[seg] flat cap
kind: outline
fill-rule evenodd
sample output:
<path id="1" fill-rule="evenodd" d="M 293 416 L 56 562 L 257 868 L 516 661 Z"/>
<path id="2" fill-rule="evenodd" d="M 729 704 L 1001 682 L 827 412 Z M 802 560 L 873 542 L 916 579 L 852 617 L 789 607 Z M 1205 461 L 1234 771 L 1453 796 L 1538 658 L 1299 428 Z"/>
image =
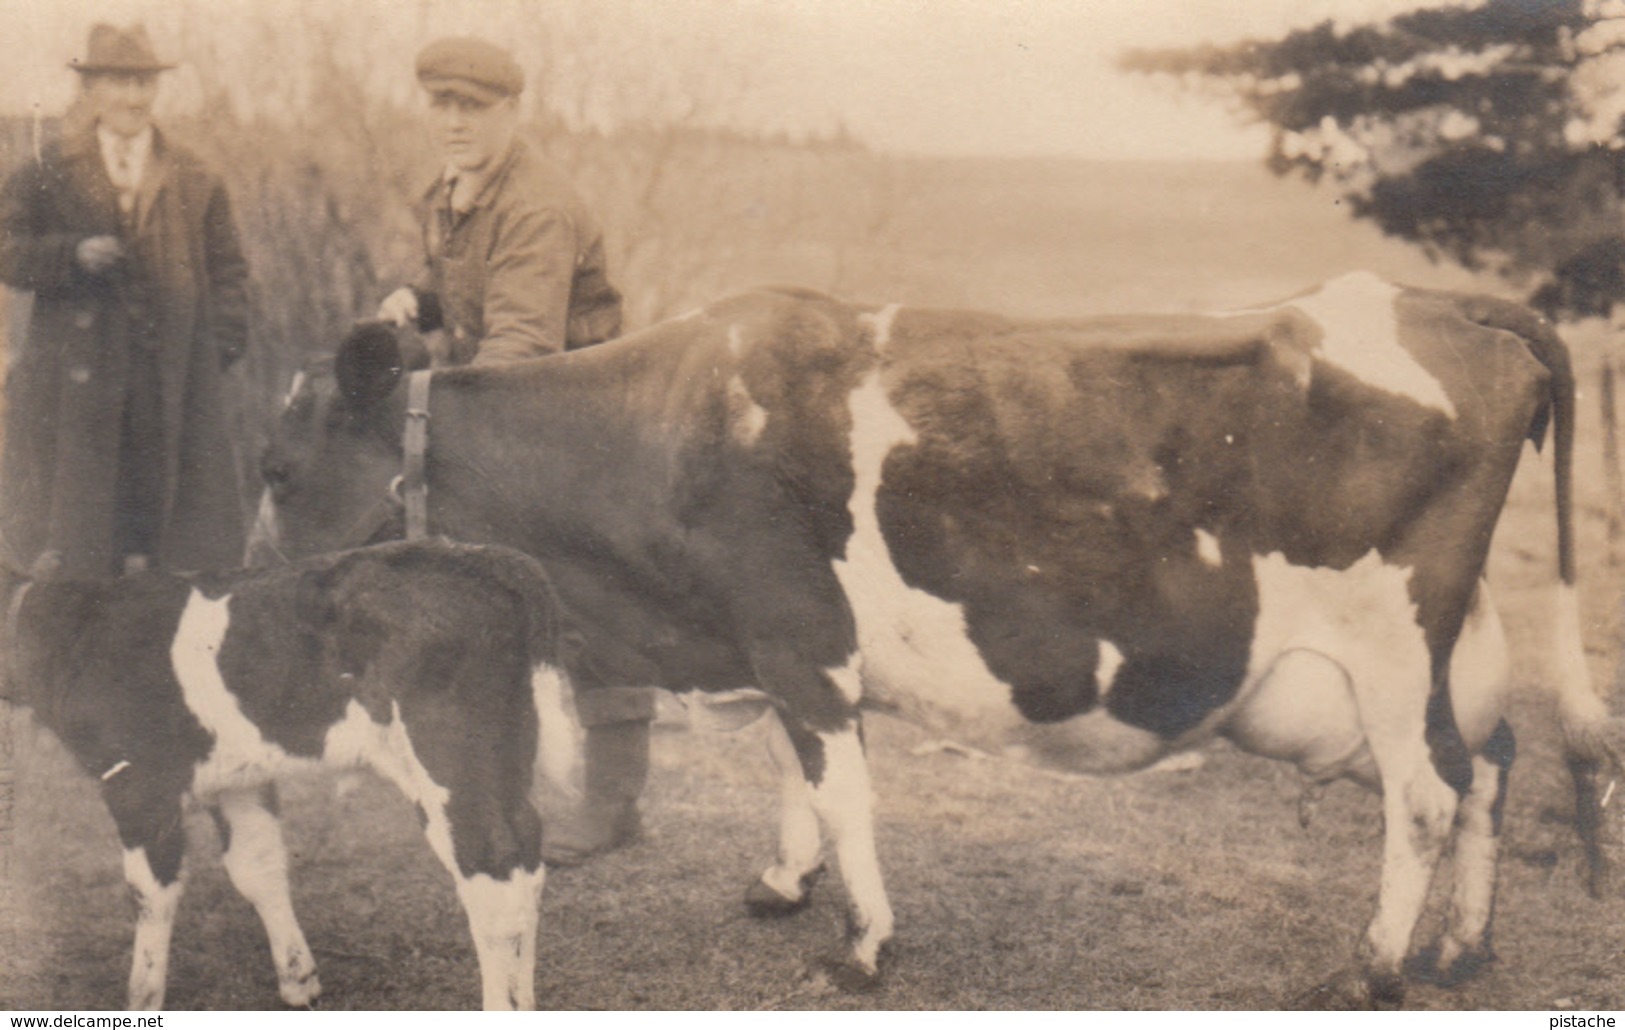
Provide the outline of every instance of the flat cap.
<path id="1" fill-rule="evenodd" d="M 523 71 L 509 52 L 487 41 L 470 37 L 450 37 L 431 43 L 420 52 L 416 61 L 416 75 L 423 88 L 431 93 L 452 92 L 488 104 L 521 93 L 524 85 Z"/>

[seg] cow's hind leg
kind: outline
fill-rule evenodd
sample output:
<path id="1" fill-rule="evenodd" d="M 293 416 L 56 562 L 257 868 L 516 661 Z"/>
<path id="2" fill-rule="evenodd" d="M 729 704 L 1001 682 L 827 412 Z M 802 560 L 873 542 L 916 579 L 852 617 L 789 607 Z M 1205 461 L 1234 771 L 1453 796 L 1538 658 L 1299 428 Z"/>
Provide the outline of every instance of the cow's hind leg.
<path id="1" fill-rule="evenodd" d="M 286 850 L 276 809 L 275 787 L 260 787 L 223 792 L 215 803 L 222 837 L 223 863 L 236 890 L 252 904 L 264 925 L 277 975 L 279 995 L 285 1004 L 297 1007 L 310 1005 L 320 994 L 321 988 L 313 957 L 293 910 L 289 888 Z"/>
<path id="2" fill-rule="evenodd" d="M 823 869 L 820 859 L 821 841 L 817 815 L 814 809 L 811 789 L 796 750 L 778 717 L 768 719 L 768 749 L 781 778 L 781 817 L 778 859 L 746 892 L 746 906 L 752 914 L 760 916 L 788 915 L 802 910 L 810 900 L 811 889 Z"/>
<path id="3" fill-rule="evenodd" d="M 1494 958 L 1491 937 L 1500 827 L 1507 787 L 1508 773 L 1516 752 L 1511 729 L 1503 720 L 1487 743 L 1484 755 L 1473 758 L 1474 784 L 1462 799 L 1458 811 L 1455 843 L 1453 896 L 1449 920 L 1437 954 L 1437 977 L 1440 983 L 1452 985 L 1470 979 Z"/>
<path id="4" fill-rule="evenodd" d="M 1427 693 L 1426 667 L 1405 669 L 1388 662 L 1344 663 L 1356 690 L 1362 725 L 1379 773 L 1384 817 L 1384 844 L 1377 910 L 1358 953 L 1357 968 L 1314 992 L 1305 1002 L 1316 1006 L 1357 1007 L 1398 1004 L 1404 997 L 1402 968 L 1436 868 L 1455 819 L 1459 797 L 1437 770 L 1422 730 Z M 1372 647 L 1367 654 L 1381 654 Z"/>

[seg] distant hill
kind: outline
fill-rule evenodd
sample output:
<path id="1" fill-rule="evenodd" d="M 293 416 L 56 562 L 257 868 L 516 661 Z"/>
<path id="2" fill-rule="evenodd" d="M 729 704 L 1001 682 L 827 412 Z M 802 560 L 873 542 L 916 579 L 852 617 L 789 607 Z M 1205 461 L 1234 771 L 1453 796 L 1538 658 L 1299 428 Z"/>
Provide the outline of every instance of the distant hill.
<path id="1" fill-rule="evenodd" d="M 1142 163 L 1065 160 L 936 159 L 907 161 L 893 241 L 905 266 L 899 275 L 914 302 L 985 308 L 1043 316 L 1113 311 L 1190 311 L 1246 305 L 1285 297 L 1345 271 L 1365 268 L 1412 284 L 1511 292 L 1501 282 L 1430 262 L 1418 251 L 1348 217 L 1334 192 L 1275 177 L 1257 163 Z"/>

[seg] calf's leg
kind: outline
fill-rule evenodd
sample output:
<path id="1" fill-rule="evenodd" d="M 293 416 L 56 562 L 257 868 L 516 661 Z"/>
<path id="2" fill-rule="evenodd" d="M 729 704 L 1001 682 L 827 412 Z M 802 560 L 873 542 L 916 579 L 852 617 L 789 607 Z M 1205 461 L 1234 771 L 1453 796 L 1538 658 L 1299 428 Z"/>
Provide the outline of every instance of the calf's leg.
<path id="1" fill-rule="evenodd" d="M 179 791 L 168 790 L 143 778 L 138 770 L 128 769 L 104 779 L 103 794 L 117 826 L 124 848 L 123 869 L 137 911 L 131 972 L 128 987 L 129 1010 L 154 1010 L 162 1008 L 165 998 L 170 944 L 177 909 L 183 890 L 184 831 Z"/>
<path id="2" fill-rule="evenodd" d="M 319 996 L 321 988 L 312 954 L 293 911 L 289 889 L 286 850 L 276 813 L 274 787 L 266 787 L 224 791 L 217 800 L 222 835 L 223 863 L 236 890 L 252 904 L 264 925 L 276 970 L 280 997 L 288 1006 L 307 1006 Z"/>

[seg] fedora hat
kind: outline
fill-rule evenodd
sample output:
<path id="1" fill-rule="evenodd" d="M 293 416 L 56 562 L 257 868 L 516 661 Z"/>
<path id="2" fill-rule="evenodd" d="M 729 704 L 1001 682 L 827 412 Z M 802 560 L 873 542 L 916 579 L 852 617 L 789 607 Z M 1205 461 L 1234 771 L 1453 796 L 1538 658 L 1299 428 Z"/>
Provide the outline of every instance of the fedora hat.
<path id="1" fill-rule="evenodd" d="M 105 23 L 98 23 L 90 29 L 85 58 L 72 60 L 68 66 L 79 73 L 153 73 L 173 69 L 175 64 L 161 62 L 157 59 L 144 26 L 137 24 L 123 30 Z"/>

